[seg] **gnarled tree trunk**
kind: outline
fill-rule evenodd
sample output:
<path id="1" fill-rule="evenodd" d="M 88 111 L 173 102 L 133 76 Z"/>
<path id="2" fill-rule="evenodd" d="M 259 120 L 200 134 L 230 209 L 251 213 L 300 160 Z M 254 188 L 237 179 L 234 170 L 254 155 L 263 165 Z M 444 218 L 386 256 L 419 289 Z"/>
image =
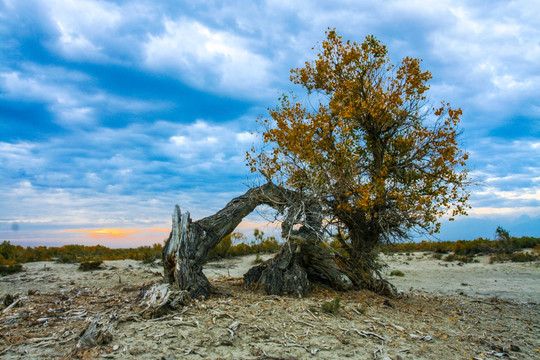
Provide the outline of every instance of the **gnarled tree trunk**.
<path id="1" fill-rule="evenodd" d="M 302 297 L 306 295 L 312 283 L 322 283 L 334 289 L 342 291 L 357 287 L 365 287 L 375 290 L 382 284 L 373 277 L 372 273 L 358 271 L 351 262 L 341 258 L 321 245 L 322 211 L 319 204 L 304 197 L 298 193 L 269 183 L 262 186 L 250 189 L 245 194 L 234 199 L 216 214 L 194 222 L 190 218 L 189 211 L 182 214 L 178 205 L 174 209 L 172 230 L 163 250 L 163 259 L 166 282 L 178 285 L 180 289 L 188 291 L 192 298 L 207 297 L 211 292 L 210 284 L 202 270 L 210 250 L 216 247 L 221 239 L 232 232 L 244 218 L 258 206 L 264 204 L 269 205 L 285 216 L 282 226 L 282 237 L 286 241 L 280 252 L 272 259 L 251 269 L 244 277 L 244 286 L 253 288 L 262 287 L 269 294 L 290 294 Z M 295 230 L 297 224 L 302 225 Z"/>
<path id="2" fill-rule="evenodd" d="M 313 283 L 321 283 L 340 291 L 350 290 L 355 286 L 348 276 L 337 265 L 335 257 L 329 250 L 322 247 L 319 243 L 298 237 L 294 237 L 286 243 L 276 257 L 250 269 L 244 276 L 244 288 L 264 288 L 266 293 L 279 295 L 288 294 L 304 297 Z"/>
<path id="3" fill-rule="evenodd" d="M 284 189 L 273 184 L 269 183 L 262 186 L 250 189 L 245 194 L 230 201 L 224 208 L 214 215 L 192 222 L 188 211 L 182 214 L 178 205 L 174 209 L 172 230 L 163 250 L 163 256 L 165 279 L 170 283 L 177 283 L 180 289 L 187 290 L 192 298 L 207 297 L 210 292 L 210 285 L 201 268 L 207 259 L 208 253 L 211 249 L 215 248 L 221 239 L 232 232 L 244 218 L 258 206 L 264 204 L 271 206 L 279 211 L 284 211 L 288 204 L 295 201 L 297 194 L 289 190 Z"/>

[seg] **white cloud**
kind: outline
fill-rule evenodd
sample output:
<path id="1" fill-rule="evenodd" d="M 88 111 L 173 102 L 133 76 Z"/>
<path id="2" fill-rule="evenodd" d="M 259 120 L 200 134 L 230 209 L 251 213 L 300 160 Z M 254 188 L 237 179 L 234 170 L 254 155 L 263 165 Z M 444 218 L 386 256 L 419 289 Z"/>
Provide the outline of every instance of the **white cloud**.
<path id="1" fill-rule="evenodd" d="M 507 117 L 518 112 L 522 114 L 531 114 L 534 110 L 531 103 L 531 95 L 540 92 L 540 68 L 537 60 L 540 56 L 540 45 L 537 40 L 540 36 L 540 29 L 532 22 L 526 21 L 527 3 L 519 4 L 512 2 L 495 2 L 488 7 L 472 2 L 458 2 L 457 5 L 452 5 L 444 26 L 430 32 L 431 55 L 443 65 L 435 76 L 456 84 L 457 98 L 456 92 L 442 93 L 443 98 L 455 100 L 462 96 L 460 106 L 466 105 L 486 114 L 492 114 L 496 116 L 489 116 L 489 124 L 466 122 L 470 128 L 478 126 L 486 130 L 505 122 Z M 529 104 L 524 107 L 516 105 L 525 100 Z M 531 2 L 528 12 L 536 12 Z"/>
<path id="2" fill-rule="evenodd" d="M 499 216 L 503 215 L 507 217 L 513 218 L 517 218 L 521 216 L 526 215 L 530 217 L 536 217 L 540 215 L 540 208 L 532 206 L 526 207 L 521 206 L 517 207 L 504 207 L 499 206 L 495 207 L 475 207 L 468 212 L 471 217 L 490 218 Z"/>
<path id="3" fill-rule="evenodd" d="M 236 134 L 236 139 L 238 142 L 245 143 L 252 143 L 256 141 L 256 135 L 250 132 L 242 132 Z"/>
<path id="4" fill-rule="evenodd" d="M 50 19 L 56 26 L 60 36 L 56 45 L 60 51 L 65 57 L 76 60 L 95 61 L 111 61 L 103 50 L 101 43 L 116 31 L 122 19 L 122 9 L 113 3 L 102 1 L 95 1 L 81 0 L 75 1 L 53 0 L 47 0 L 42 3 L 48 7 Z"/>
<path id="5" fill-rule="evenodd" d="M 230 95 L 238 95 L 252 97 L 260 97 L 266 94 L 270 80 L 270 63 L 268 59 L 250 49 L 249 41 L 234 34 L 221 30 L 214 30 L 196 21 L 184 18 L 175 21 L 164 19 L 165 32 L 160 35 L 150 35 L 148 41 L 145 45 L 145 62 L 151 68 L 158 72 L 174 71 L 184 80 L 197 88 L 212 92 L 222 91 Z"/>
<path id="6" fill-rule="evenodd" d="M 55 116 L 56 122 L 65 127 L 70 128 L 82 126 L 95 125 L 100 117 L 95 113 L 105 110 L 116 112 L 139 113 L 172 107 L 169 103 L 161 101 L 152 102 L 133 98 L 126 98 L 107 93 L 100 89 L 94 88 L 88 89 L 86 84 L 93 80 L 88 76 L 76 71 L 68 71 L 58 67 L 54 67 L 30 65 L 24 65 L 22 71 L 0 72 L 0 97 L 14 101 L 33 102 L 42 102 L 47 104 L 48 108 Z"/>
<path id="7" fill-rule="evenodd" d="M 22 169 L 25 167 L 37 168 L 43 166 L 44 162 L 41 157 L 37 156 L 36 151 L 37 146 L 34 144 L 26 142 L 16 143 L 0 142 L 0 166 L 3 170 L 4 174 L 1 175 L 7 175 L 8 170 Z"/>
<path id="8" fill-rule="evenodd" d="M 199 120 L 192 124 L 179 125 L 175 135 L 169 138 L 169 143 L 164 150 L 173 157 L 183 159 L 190 167 L 190 171 L 198 171 L 213 168 L 228 172 L 233 171 L 239 172 L 245 168 L 244 151 L 247 149 L 245 143 L 256 139 L 249 132 L 241 131 L 237 131 L 228 124 L 221 125 L 215 124 L 210 124 L 204 120 Z"/>

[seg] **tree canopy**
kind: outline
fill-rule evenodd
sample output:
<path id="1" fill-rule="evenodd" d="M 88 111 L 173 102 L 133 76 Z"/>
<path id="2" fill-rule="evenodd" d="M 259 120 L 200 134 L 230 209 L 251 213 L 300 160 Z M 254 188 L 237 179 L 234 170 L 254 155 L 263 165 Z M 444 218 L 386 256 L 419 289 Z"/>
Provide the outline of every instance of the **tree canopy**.
<path id="1" fill-rule="evenodd" d="M 426 95 L 429 89 L 430 72 L 421 70 L 421 60 L 405 57 L 397 66 L 391 63 L 386 47 L 373 36 L 369 36 L 360 44 L 342 39 L 335 30 L 328 30 L 316 60 L 305 63 L 304 67 L 291 70 L 291 81 L 303 87 L 310 96 L 310 101 L 299 101 L 295 96 L 282 95 L 276 108 L 269 110 L 269 118 L 258 119 L 263 126 L 262 139 L 271 149 L 253 149 L 246 155 L 252 172 L 258 172 L 279 184 L 317 199 L 323 207 L 328 223 L 333 225 L 345 250 L 354 258 L 362 258 L 379 244 L 406 238 L 415 230 L 433 233 L 439 230 L 441 217 L 448 214 L 451 220 L 455 215 L 465 215 L 468 208 L 466 186 L 469 180 L 465 167 L 468 154 L 459 148 L 458 141 L 461 109 L 453 109 L 448 103 L 442 102 L 436 107 L 430 106 Z"/>

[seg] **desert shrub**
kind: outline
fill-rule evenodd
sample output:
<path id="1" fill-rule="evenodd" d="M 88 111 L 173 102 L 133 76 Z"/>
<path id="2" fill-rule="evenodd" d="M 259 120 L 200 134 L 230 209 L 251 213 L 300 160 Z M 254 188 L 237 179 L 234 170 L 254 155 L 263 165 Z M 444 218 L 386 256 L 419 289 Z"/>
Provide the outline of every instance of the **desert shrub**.
<path id="1" fill-rule="evenodd" d="M 276 252 L 282 247 L 274 236 L 265 236 L 265 233 L 255 228 L 254 233 L 254 241 L 251 241 L 249 244 L 245 243 L 246 239 L 244 235 L 240 233 L 233 233 L 222 239 L 215 249 L 209 251 L 208 259 L 210 260 L 218 258 L 241 256 L 262 253 L 271 253 Z M 233 243 L 237 241 L 241 241 L 236 244 Z"/>
<path id="2" fill-rule="evenodd" d="M 477 262 L 479 261 L 475 259 L 470 256 L 460 255 L 454 254 L 450 254 L 445 257 L 442 260 L 449 262 L 457 261 L 463 263 L 468 263 Z"/>
<path id="3" fill-rule="evenodd" d="M 260 255 L 261 254 L 257 254 L 254 260 L 253 259 L 253 263 L 254 265 L 259 264 L 263 262 L 263 260 Z"/>
<path id="4" fill-rule="evenodd" d="M 22 265 L 20 264 L 15 264 L 11 265 L 0 265 L 0 276 L 3 276 L 15 273 L 22 271 Z"/>
<path id="5" fill-rule="evenodd" d="M 275 237 L 271 236 L 270 236 L 266 238 L 259 244 L 258 252 L 265 253 L 270 253 L 278 251 L 281 247 L 281 246 Z"/>
<path id="6" fill-rule="evenodd" d="M 515 237 L 512 237 L 512 243 L 514 248 L 519 249 L 526 249 L 528 248 L 533 249 L 538 247 L 540 250 L 540 238 L 531 237 L 527 236 L 524 236 L 519 238 Z"/>
<path id="7" fill-rule="evenodd" d="M 405 275 L 402 271 L 398 270 L 392 270 L 390 274 L 392 276 L 396 276 L 403 277 Z"/>
<path id="8" fill-rule="evenodd" d="M 79 268 L 79 270 L 84 271 L 86 271 L 99 270 L 101 266 L 103 263 L 103 261 L 86 261 L 88 262 L 84 262 L 80 263 Z"/>
<path id="9" fill-rule="evenodd" d="M 431 242 L 433 241 L 423 241 L 416 243 L 411 242 L 407 243 L 399 243 L 382 246 L 381 250 L 385 253 L 398 253 L 425 252 L 429 251 L 437 253 L 446 254 L 452 252 L 459 255 L 494 254 L 496 253 L 507 252 L 518 249 L 534 248 L 535 246 L 540 245 L 540 238 L 526 236 L 518 238 L 510 236 L 508 232 L 504 228 L 499 227 L 496 232 L 496 239 L 492 240 L 486 239 L 481 237 L 473 240 L 443 241 Z"/>
<path id="10" fill-rule="evenodd" d="M 440 260 L 442 259 L 442 255 L 444 254 L 440 253 L 436 253 L 438 252 L 434 253 L 433 252 L 432 257 L 435 259 Z"/>
<path id="11" fill-rule="evenodd" d="M 63 264 L 70 263 L 75 263 L 78 261 L 78 257 L 74 254 L 70 253 L 59 253 L 57 257 L 55 258 L 55 262 Z"/>
<path id="12" fill-rule="evenodd" d="M 515 252 L 511 254 L 505 253 L 497 254 L 490 257 L 490 263 L 510 261 L 511 262 L 530 262 L 539 260 L 539 256 L 535 254 L 522 252 Z"/>
<path id="13" fill-rule="evenodd" d="M 521 252 L 515 252 L 510 255 L 510 261 L 513 262 L 530 262 L 535 261 L 539 259 L 537 255 L 529 253 Z"/>
<path id="14" fill-rule="evenodd" d="M 232 245 L 232 241 L 231 234 L 230 234 L 221 239 L 220 241 L 216 247 L 209 252 L 209 257 L 214 258 L 223 258 L 227 257 L 229 251 Z"/>
<path id="15" fill-rule="evenodd" d="M 152 247 L 146 246 L 145 246 L 138 248 L 140 256 L 141 257 L 136 260 L 140 260 L 145 264 L 150 264 L 157 260 L 161 259 L 161 248 Z"/>
<path id="16" fill-rule="evenodd" d="M 322 311 L 327 312 L 325 313 L 337 314 L 340 312 L 341 308 L 341 298 L 337 296 L 334 300 L 330 301 L 324 302 L 322 306 Z"/>

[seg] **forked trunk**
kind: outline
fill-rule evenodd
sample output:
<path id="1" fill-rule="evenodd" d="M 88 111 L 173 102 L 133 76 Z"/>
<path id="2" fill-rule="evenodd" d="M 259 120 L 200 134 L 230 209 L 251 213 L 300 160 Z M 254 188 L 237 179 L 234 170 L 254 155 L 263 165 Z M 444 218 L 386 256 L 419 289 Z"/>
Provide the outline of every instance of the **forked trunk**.
<path id="1" fill-rule="evenodd" d="M 261 204 L 266 204 L 281 212 L 294 206 L 289 204 L 305 205 L 297 193 L 269 183 L 262 186 L 250 189 L 244 194 L 230 201 L 224 208 L 214 215 L 192 222 L 188 211 L 182 214 L 177 204 L 173 213 L 172 230 L 163 250 L 162 255 L 163 259 L 165 280 L 170 283 L 176 283 L 181 290 L 187 290 L 192 298 L 206 297 L 211 293 L 210 283 L 202 271 L 203 265 L 206 261 L 210 250 L 216 247 L 221 239 L 231 233 L 245 217 Z M 312 213 L 304 217 L 313 223 L 309 227 L 314 229 L 318 226 Z M 283 223 L 295 223 L 290 215 L 288 220 Z M 293 211 L 289 214 L 298 214 Z"/>

